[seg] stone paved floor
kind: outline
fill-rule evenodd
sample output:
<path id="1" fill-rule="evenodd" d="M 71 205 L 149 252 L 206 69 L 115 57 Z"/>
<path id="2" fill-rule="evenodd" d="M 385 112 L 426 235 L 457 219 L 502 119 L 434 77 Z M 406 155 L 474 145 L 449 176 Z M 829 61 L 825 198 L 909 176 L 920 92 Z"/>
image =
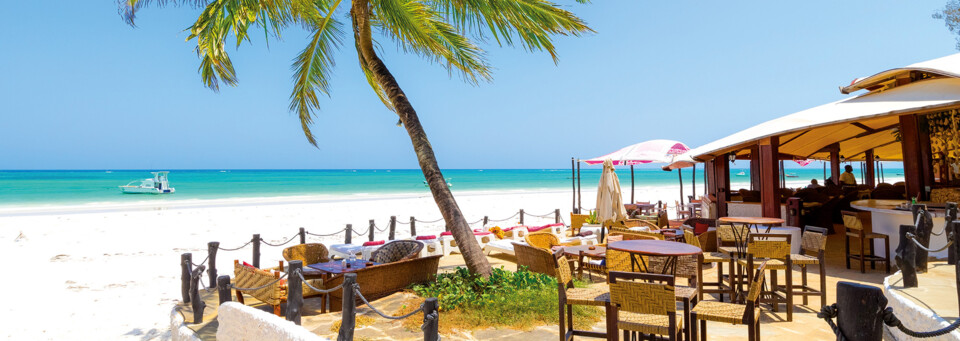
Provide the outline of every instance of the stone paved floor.
<path id="1" fill-rule="evenodd" d="M 806 341 L 836 339 L 825 322 L 815 316 L 820 309 L 819 298 L 811 298 L 808 305 L 802 305 L 801 298 L 795 298 L 794 317 L 792 322 L 787 322 L 782 306 L 779 313 L 764 309 L 761 319 L 761 334 L 763 339 L 783 341 L 790 340 Z M 828 304 L 836 302 L 834 289 L 838 281 L 848 281 L 881 286 L 886 275 L 880 267 L 862 274 L 857 270 L 845 269 L 843 258 L 843 238 L 834 234 L 828 239 L 827 274 Z M 458 331 L 450 335 L 442 335 L 444 340 L 519 340 L 524 341 L 558 339 L 560 334 L 556 325 L 537 327 L 528 331 L 496 329 L 473 331 Z M 378 316 L 364 308 L 358 308 L 358 313 L 369 316 L 373 324 L 360 327 L 355 332 L 356 340 L 419 340 L 423 336 L 417 331 L 408 331 L 397 322 L 389 321 Z M 336 339 L 336 331 L 330 329 L 340 318 L 339 313 L 319 314 L 315 306 L 319 300 L 308 300 L 303 319 L 303 326 L 315 333 L 332 339 Z M 747 339 L 745 326 L 739 326 L 710 322 L 708 326 L 709 340 Z M 397 311 L 412 294 L 398 293 L 373 302 L 380 309 L 389 313 Z M 502 266 L 511 270 L 516 268 L 514 256 L 494 254 L 488 257 L 494 267 Z M 458 254 L 442 258 L 440 271 L 451 271 L 465 262 Z M 196 326 L 205 340 L 215 339 L 215 320 L 209 325 Z M 816 288 L 819 284 L 818 269 L 810 269 L 808 281 Z M 216 307 L 216 292 L 208 292 L 208 307 Z M 704 276 L 709 279 L 716 279 L 715 269 L 705 269 Z M 216 315 L 215 309 L 207 309 L 208 320 L 212 320 Z M 795 284 L 800 282 L 800 272 L 795 270 L 794 275 Z M 597 283 L 592 285 L 603 285 L 603 278 L 595 276 Z M 594 330 L 603 330 L 604 326 L 602 322 L 594 326 Z M 951 293 L 951 301 L 955 302 L 955 293 Z M 265 311 L 271 311 L 269 307 L 260 307 Z M 256 305 L 250 303 L 253 299 L 248 299 L 247 305 Z M 705 300 L 716 300 L 712 296 Z"/>

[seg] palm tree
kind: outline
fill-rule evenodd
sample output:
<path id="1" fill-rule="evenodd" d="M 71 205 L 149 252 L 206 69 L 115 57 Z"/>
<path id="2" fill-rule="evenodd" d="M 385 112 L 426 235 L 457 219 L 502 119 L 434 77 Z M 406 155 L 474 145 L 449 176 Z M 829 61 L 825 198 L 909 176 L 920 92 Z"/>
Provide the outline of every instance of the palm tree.
<path id="1" fill-rule="evenodd" d="M 578 35 L 593 31 L 578 17 L 546 0 L 352 0 L 349 11 L 355 46 L 358 52 L 360 65 L 370 86 L 387 108 L 397 114 L 413 145 L 424 177 L 447 225 L 461 249 L 468 268 L 472 272 L 487 276 L 491 269 L 445 181 L 430 143 L 415 111 L 397 82 L 375 51 L 372 35 L 374 29 L 398 42 L 404 51 L 415 53 L 444 66 L 452 73 L 458 73 L 468 84 L 491 80 L 490 69 L 483 50 L 476 46 L 468 36 L 482 41 L 491 38 L 501 45 L 513 45 L 517 42 L 529 51 L 547 51 L 557 62 L 557 56 L 552 40 L 557 35 Z M 309 128 L 319 107 L 318 92 L 328 95 L 330 71 L 334 63 L 334 54 L 343 41 L 342 22 L 335 16 L 342 0 L 119 0 L 119 14 L 133 27 L 136 12 L 150 5 L 185 5 L 203 9 L 197 20 L 189 28 L 189 40 L 196 39 L 200 76 L 206 86 L 217 92 L 220 82 L 233 86 L 238 80 L 225 47 L 230 34 L 237 44 L 250 40 L 248 34 L 251 27 L 258 28 L 277 39 L 283 30 L 292 26 L 312 31 L 312 39 L 293 61 L 294 81 L 289 108 L 298 114 L 303 131 L 310 144 L 318 145 Z"/>

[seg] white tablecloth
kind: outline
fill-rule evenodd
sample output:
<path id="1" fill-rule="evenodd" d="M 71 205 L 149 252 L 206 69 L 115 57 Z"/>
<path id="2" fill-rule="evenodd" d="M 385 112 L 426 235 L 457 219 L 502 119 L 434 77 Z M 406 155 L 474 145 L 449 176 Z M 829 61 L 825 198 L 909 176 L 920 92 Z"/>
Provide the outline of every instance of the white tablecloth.
<path id="1" fill-rule="evenodd" d="M 801 229 L 797 227 L 771 227 L 769 233 L 770 234 L 787 234 L 791 235 L 791 253 L 796 254 L 800 254 L 801 244 Z M 757 226 L 760 232 L 755 234 L 765 234 L 766 226 Z"/>

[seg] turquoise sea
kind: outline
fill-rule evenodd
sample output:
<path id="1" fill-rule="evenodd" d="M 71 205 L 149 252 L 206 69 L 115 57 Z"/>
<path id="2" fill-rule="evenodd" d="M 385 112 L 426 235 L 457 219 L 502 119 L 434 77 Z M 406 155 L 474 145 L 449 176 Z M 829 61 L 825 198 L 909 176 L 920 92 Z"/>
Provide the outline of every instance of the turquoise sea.
<path id="1" fill-rule="evenodd" d="M 132 181 L 151 177 L 150 170 L 58 170 L 0 171 L 0 206 L 20 206 L 62 204 L 79 204 L 97 202 L 129 202 L 149 200 L 221 199 L 226 198 L 292 196 L 298 195 L 404 193 L 427 194 L 428 190 L 424 184 L 420 170 L 359 170 L 171 170 L 169 177 L 172 186 L 176 188 L 176 193 L 171 195 L 148 195 L 122 194 L 118 187 Z M 443 171 L 454 192 L 492 190 L 571 190 L 571 169 L 451 169 Z M 678 186 L 677 172 L 667 172 L 657 169 L 635 169 L 636 186 Z M 801 169 L 788 169 L 787 173 L 797 174 L 798 178 L 788 178 L 788 182 L 822 178 L 822 171 L 817 163 Z M 582 188 L 591 190 L 598 183 L 601 171 L 599 166 L 582 167 Z M 621 168 L 618 172 L 623 190 L 628 190 L 630 182 L 629 169 Z M 736 184 L 748 181 L 749 177 L 736 175 L 741 169 L 732 169 L 731 181 Z M 702 194 L 703 171 L 699 168 L 696 175 L 697 191 Z M 691 169 L 683 171 L 685 190 L 691 187 Z M 901 170 L 887 170 L 892 175 Z"/>

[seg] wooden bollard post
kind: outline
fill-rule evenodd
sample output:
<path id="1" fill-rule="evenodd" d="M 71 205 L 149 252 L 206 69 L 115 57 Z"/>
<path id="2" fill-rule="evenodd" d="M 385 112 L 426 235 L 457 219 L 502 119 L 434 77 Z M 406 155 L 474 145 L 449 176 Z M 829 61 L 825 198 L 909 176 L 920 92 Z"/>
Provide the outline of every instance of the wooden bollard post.
<path id="1" fill-rule="evenodd" d="M 958 207 L 956 203 L 949 202 L 946 204 L 945 217 L 946 225 L 944 229 L 945 237 L 946 235 L 949 243 L 950 239 L 949 236 L 957 231 L 959 227 L 956 225 L 957 213 Z M 952 247 L 948 248 L 948 265 L 954 265 L 957 263 L 958 253 L 956 248 L 957 244 Z"/>
<path id="2" fill-rule="evenodd" d="M 252 251 L 252 263 L 255 268 L 260 268 L 260 255 L 261 255 L 260 251 L 261 241 L 260 234 L 253 234 L 252 241 L 253 246 Z"/>
<path id="3" fill-rule="evenodd" d="M 192 258 L 192 253 L 182 253 L 181 256 L 181 284 L 182 300 L 184 304 L 190 303 L 190 280 L 192 272 L 191 270 Z"/>
<path id="4" fill-rule="evenodd" d="M 519 225 L 524 225 L 524 211 L 525 210 L 521 209 L 519 211 Z"/>
<path id="5" fill-rule="evenodd" d="M 952 234 L 953 238 L 952 237 L 953 244 L 950 248 L 951 251 L 953 251 L 954 255 L 960 255 L 960 231 L 956 231 L 960 229 L 960 220 L 953 220 L 951 226 L 953 227 L 954 233 Z M 956 286 L 958 294 L 958 307 L 960 307 L 960 266 L 955 266 L 955 270 L 956 276 L 957 281 Z M 950 236 L 950 234 L 947 235 Z"/>
<path id="6" fill-rule="evenodd" d="M 230 277 L 227 275 L 223 275 L 218 277 L 216 282 L 220 304 L 231 301 L 232 300 L 230 284 Z"/>
<path id="7" fill-rule="evenodd" d="M 411 236 L 415 236 L 417 235 L 416 230 L 416 222 L 415 217 L 411 216 L 409 221 L 410 229 Z"/>
<path id="8" fill-rule="evenodd" d="M 352 341 L 356 322 L 355 309 L 355 299 L 353 287 L 356 282 L 356 273 L 346 273 L 344 275 L 342 291 L 342 301 L 341 324 L 337 340 L 340 341 Z"/>
<path id="9" fill-rule="evenodd" d="M 908 233 L 915 233 L 916 227 L 912 225 L 900 225 L 899 236 L 900 240 L 896 252 L 896 262 L 902 273 L 903 286 L 907 288 L 917 287 L 918 283 L 916 267 L 916 245 L 907 236 Z"/>
<path id="10" fill-rule="evenodd" d="M 344 243 L 347 244 L 351 244 L 353 231 L 352 224 L 347 224 L 346 226 Z"/>
<path id="11" fill-rule="evenodd" d="M 192 275 L 190 291 L 191 301 L 194 318 L 194 324 L 198 324 L 202 323 L 203 317 L 203 311 L 206 305 L 204 301 L 199 296 L 199 283 L 202 273 L 205 269 L 205 266 L 201 264 L 197 268 Z"/>
<path id="12" fill-rule="evenodd" d="M 211 241 L 213 242 L 208 242 L 208 260 L 207 264 L 209 268 L 208 272 L 209 278 L 208 283 L 212 289 L 216 285 L 217 273 L 216 262 L 216 258 L 220 243 L 216 241 Z"/>
<path id="13" fill-rule="evenodd" d="M 390 216 L 388 240 L 393 240 L 395 239 L 396 221 L 396 216 Z"/>
<path id="14" fill-rule="evenodd" d="M 301 260 L 294 260 L 287 263 L 287 283 L 288 287 L 287 294 L 287 306 L 286 319 L 293 322 L 299 326 L 301 323 L 301 310 L 303 303 L 303 295 L 302 282 L 297 274 L 297 272 L 301 271 L 303 265 Z"/>
<path id="15" fill-rule="evenodd" d="M 374 241 L 375 237 L 374 235 L 375 233 L 375 222 L 372 218 L 370 221 L 369 219 L 369 241 Z"/>
<path id="16" fill-rule="evenodd" d="M 423 339 L 426 341 L 439 341 L 438 326 L 439 319 L 438 304 L 438 299 L 434 297 L 431 297 L 426 299 L 423 305 L 423 312 L 424 316 L 423 327 L 422 329 L 424 334 Z M 433 314 L 433 318 L 427 318 Z"/>
<path id="17" fill-rule="evenodd" d="M 488 216 L 484 216 L 483 218 L 483 222 L 484 228 L 488 223 L 489 221 Z"/>
<path id="18" fill-rule="evenodd" d="M 555 224 L 557 224 L 561 222 L 560 214 L 560 210 L 559 209 L 555 209 L 554 211 L 555 219 Z"/>
<path id="19" fill-rule="evenodd" d="M 925 247 L 930 247 L 930 240 L 933 226 L 932 216 L 925 205 L 920 204 L 912 205 L 912 215 L 915 222 L 919 221 L 919 225 L 915 225 L 916 229 L 914 233 L 918 242 Z M 915 248 L 916 258 L 915 264 L 917 273 L 926 273 L 929 252 L 921 248 Z M 922 209 L 922 216 L 920 212 Z"/>
<path id="20" fill-rule="evenodd" d="M 868 341 L 881 340 L 883 335 L 883 322 L 881 314 L 888 302 L 880 288 L 872 286 L 848 282 L 837 282 L 837 324 L 840 331 L 845 336 L 846 340 L 855 341 Z"/>
<path id="21" fill-rule="evenodd" d="M 300 227 L 299 230 L 299 234 L 300 244 L 305 244 L 306 242 L 306 232 L 304 227 Z"/>

